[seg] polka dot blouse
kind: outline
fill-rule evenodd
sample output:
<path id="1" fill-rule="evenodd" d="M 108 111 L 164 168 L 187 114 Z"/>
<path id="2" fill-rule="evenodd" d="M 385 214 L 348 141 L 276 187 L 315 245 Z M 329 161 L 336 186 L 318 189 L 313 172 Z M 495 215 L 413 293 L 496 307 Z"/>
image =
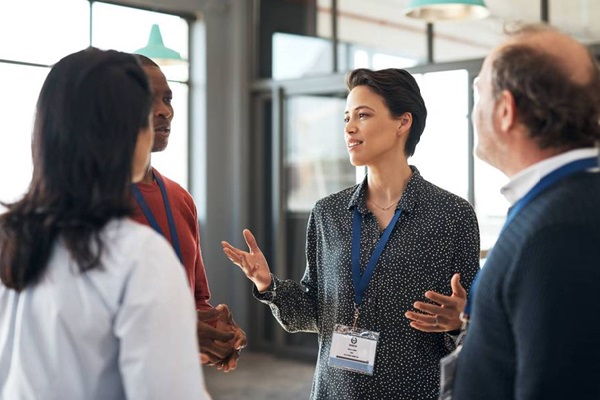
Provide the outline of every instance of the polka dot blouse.
<path id="1" fill-rule="evenodd" d="M 413 309 L 413 302 L 425 299 L 424 292 L 431 290 L 451 295 L 450 280 L 455 272 L 461 273 L 461 283 L 468 289 L 479 267 L 479 231 L 475 213 L 467 201 L 424 180 L 414 166 L 413 173 L 398 204 L 402 213 L 377 264 L 374 274 L 364 294 L 358 327 L 380 333 L 373 376 L 328 366 L 328 362 L 334 324 L 352 325 L 354 305 L 351 265 L 351 252 L 353 208 L 358 207 L 362 220 L 360 257 L 363 270 L 381 235 L 376 218 L 365 205 L 367 181 L 319 200 L 311 212 L 307 229 L 306 249 L 307 267 L 301 282 L 273 278 L 273 290 L 260 294 L 254 289 L 254 296 L 269 305 L 275 317 L 287 332 L 314 332 L 318 334 L 319 352 L 310 399 L 351 399 L 364 400 L 405 399 L 409 400 L 436 399 L 439 393 L 439 360 L 453 350 L 453 337 L 446 333 L 424 333 L 412 328 L 403 313 Z"/>

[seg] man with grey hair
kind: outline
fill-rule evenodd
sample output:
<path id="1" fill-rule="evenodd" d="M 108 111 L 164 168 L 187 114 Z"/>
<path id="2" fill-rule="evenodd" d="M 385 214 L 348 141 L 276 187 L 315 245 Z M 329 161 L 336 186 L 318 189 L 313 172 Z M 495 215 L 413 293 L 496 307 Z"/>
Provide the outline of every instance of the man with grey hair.
<path id="1" fill-rule="evenodd" d="M 458 362 L 453 390 L 453 400 L 564 399 L 600 399 L 599 372 L 595 366 L 600 358 L 600 314 L 594 310 L 600 278 L 600 175 L 598 171 L 598 150 L 595 146 L 600 139 L 600 80 L 598 66 L 588 49 L 572 38 L 548 26 L 525 26 L 486 57 L 476 85 L 479 99 L 473 110 L 473 120 L 478 136 L 476 155 L 508 176 L 511 181 L 501 190 L 511 204 L 504 228 L 472 288 L 466 312 L 470 314 L 470 324 Z"/>

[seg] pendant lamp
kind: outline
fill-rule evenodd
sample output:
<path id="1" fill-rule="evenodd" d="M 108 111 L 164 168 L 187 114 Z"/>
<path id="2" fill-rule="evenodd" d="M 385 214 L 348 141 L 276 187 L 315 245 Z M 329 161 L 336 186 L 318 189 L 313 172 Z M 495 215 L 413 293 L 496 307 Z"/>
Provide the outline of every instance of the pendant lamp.
<path id="1" fill-rule="evenodd" d="M 485 5 L 483 0 L 411 0 L 404 12 L 407 17 L 425 20 L 429 22 L 450 21 L 460 21 L 478 19 L 486 18 L 490 13 L 489 9 Z"/>
<path id="2" fill-rule="evenodd" d="M 158 65 L 169 65 L 186 63 L 185 61 L 178 52 L 169 48 L 164 45 L 161 33 L 160 28 L 157 24 L 153 24 L 150 33 L 147 45 L 144 47 L 134 51 L 134 53 L 143 55 L 154 60 Z"/>

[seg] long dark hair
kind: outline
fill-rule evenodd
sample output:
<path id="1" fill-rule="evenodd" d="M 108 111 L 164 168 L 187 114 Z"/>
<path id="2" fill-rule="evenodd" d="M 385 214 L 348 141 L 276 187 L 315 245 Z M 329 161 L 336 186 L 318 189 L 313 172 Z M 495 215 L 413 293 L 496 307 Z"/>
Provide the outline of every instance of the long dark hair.
<path id="1" fill-rule="evenodd" d="M 427 115 L 427 110 L 418 85 L 415 79 L 407 70 L 392 68 L 380 70 L 372 70 L 364 68 L 359 68 L 349 72 L 346 78 L 346 85 L 349 91 L 358 86 L 367 86 L 375 93 L 382 97 L 384 102 L 389 110 L 391 115 L 396 118 L 407 112 L 412 113 L 412 123 L 408 137 L 405 146 L 405 153 L 408 157 L 413 155 L 425 127 Z"/>
<path id="2" fill-rule="evenodd" d="M 28 191 L 20 201 L 6 205 L 9 210 L 0 216 L 0 278 L 5 285 L 18 291 L 38 281 L 44 273 L 55 241 L 61 239 L 83 272 L 98 267 L 103 245 L 100 231 L 110 219 L 131 214 L 130 190 L 133 156 L 140 129 L 148 127 L 152 100 L 150 87 L 143 69 L 134 57 L 125 53 L 89 48 L 67 56 L 54 65 L 43 84 L 37 103 L 32 143 L 33 175 Z"/>

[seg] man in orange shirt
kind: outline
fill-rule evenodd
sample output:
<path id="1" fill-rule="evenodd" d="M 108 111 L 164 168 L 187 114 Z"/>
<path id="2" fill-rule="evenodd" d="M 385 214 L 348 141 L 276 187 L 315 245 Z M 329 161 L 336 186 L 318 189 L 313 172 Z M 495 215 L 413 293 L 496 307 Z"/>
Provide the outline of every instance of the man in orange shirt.
<path id="1" fill-rule="evenodd" d="M 245 347 L 247 342 L 245 333 L 233 320 L 227 305 L 210 306 L 210 294 L 200 247 L 199 230 L 196 207 L 192 196 L 177 183 L 163 176 L 149 164 L 145 178 L 133 186 L 136 208 L 133 218 L 138 222 L 149 225 L 164 236 L 172 245 L 185 269 L 195 299 L 198 316 L 197 329 L 203 364 L 215 365 L 226 372 L 235 369 L 241 348 Z M 171 102 L 172 93 L 165 76 L 157 64 L 145 56 L 136 54 L 148 77 L 153 90 L 153 110 L 154 144 L 152 152 L 158 152 L 166 149 L 170 133 L 170 127 L 174 112 Z"/>

